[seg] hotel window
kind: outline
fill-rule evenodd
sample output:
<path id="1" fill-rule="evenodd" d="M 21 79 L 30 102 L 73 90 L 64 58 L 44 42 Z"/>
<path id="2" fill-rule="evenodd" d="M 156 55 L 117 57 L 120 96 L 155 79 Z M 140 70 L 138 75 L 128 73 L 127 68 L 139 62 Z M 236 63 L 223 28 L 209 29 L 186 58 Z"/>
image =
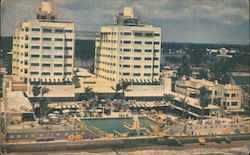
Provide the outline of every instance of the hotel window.
<path id="1" fill-rule="evenodd" d="M 228 96 L 230 95 L 225 93 L 224 96 L 226 97 L 230 97 Z"/>
<path id="2" fill-rule="evenodd" d="M 66 72 L 63 74 L 67 75 L 71 75 L 73 73 L 69 72 Z"/>
<path id="3" fill-rule="evenodd" d="M 55 41 L 63 41 L 63 38 L 55 38 Z"/>
<path id="4" fill-rule="evenodd" d="M 160 58 L 157 57 L 153 58 L 153 60 L 160 60 L 158 59 Z"/>
<path id="5" fill-rule="evenodd" d="M 230 95 L 232 96 L 230 97 L 236 97 L 236 94 L 234 93 Z"/>
<path id="6" fill-rule="evenodd" d="M 40 49 L 40 46 L 31 46 L 31 49 Z"/>
<path id="7" fill-rule="evenodd" d="M 62 64 L 54 64 L 54 67 L 62 67 Z"/>
<path id="8" fill-rule="evenodd" d="M 141 52 L 141 49 L 134 49 L 134 52 Z"/>
<path id="9" fill-rule="evenodd" d="M 39 58 L 39 55 L 31 55 L 32 58 Z"/>
<path id="10" fill-rule="evenodd" d="M 134 68 L 141 68 L 141 65 L 134 65 Z"/>
<path id="11" fill-rule="evenodd" d="M 141 57 L 134 57 L 134 60 L 141 60 Z"/>
<path id="12" fill-rule="evenodd" d="M 29 31 L 29 27 L 25 27 L 25 31 L 28 32 Z"/>
<path id="13" fill-rule="evenodd" d="M 153 59 L 149 57 L 145 57 L 144 60 L 151 60 Z"/>
<path id="14" fill-rule="evenodd" d="M 159 42 L 154 42 L 155 45 L 159 45 Z"/>
<path id="15" fill-rule="evenodd" d="M 70 55 L 65 55 L 64 58 L 72 58 L 72 56 Z"/>
<path id="16" fill-rule="evenodd" d="M 66 42 L 72 42 L 74 40 L 72 39 L 65 39 Z"/>
<path id="17" fill-rule="evenodd" d="M 151 74 L 149 73 L 144 73 L 144 76 L 151 76 Z"/>
<path id="18" fill-rule="evenodd" d="M 32 75 L 39 75 L 39 72 L 31 72 Z"/>
<path id="19" fill-rule="evenodd" d="M 151 66 L 149 65 L 145 65 L 144 68 L 151 68 Z"/>
<path id="20" fill-rule="evenodd" d="M 50 64 L 42 64 L 43 67 L 50 67 Z"/>
<path id="21" fill-rule="evenodd" d="M 31 63 L 31 66 L 39 66 L 39 63 Z"/>
<path id="22" fill-rule="evenodd" d="M 52 48 L 49 46 L 43 46 L 42 49 L 49 50 Z"/>
<path id="23" fill-rule="evenodd" d="M 160 34 L 158 33 L 154 33 L 154 36 L 160 36 Z"/>
<path id="24" fill-rule="evenodd" d="M 63 33 L 64 32 L 63 29 L 55 29 L 55 32 L 58 33 Z"/>
<path id="25" fill-rule="evenodd" d="M 29 48 L 28 44 L 25 44 L 25 49 L 28 49 Z"/>
<path id="26" fill-rule="evenodd" d="M 140 41 L 136 41 L 133 43 L 138 44 L 142 44 L 142 42 Z"/>
<path id="27" fill-rule="evenodd" d="M 155 49 L 154 52 L 159 52 L 159 50 Z"/>
<path id="28" fill-rule="evenodd" d="M 72 50 L 72 47 L 65 47 L 65 50 Z"/>
<path id="29" fill-rule="evenodd" d="M 25 40 L 29 40 L 29 36 L 25 36 Z"/>
<path id="30" fill-rule="evenodd" d="M 145 49 L 145 52 L 152 52 L 152 50 L 150 49 Z"/>
<path id="31" fill-rule="evenodd" d="M 40 30 L 40 28 L 32 28 L 32 31 L 39 32 Z"/>
<path id="32" fill-rule="evenodd" d="M 123 57 L 123 60 L 130 60 L 130 57 Z"/>
<path id="33" fill-rule="evenodd" d="M 51 38 L 43 38 L 43 41 L 51 41 Z"/>
<path id="34" fill-rule="evenodd" d="M 133 76 L 140 76 L 142 74 L 138 73 L 134 73 Z"/>
<path id="35" fill-rule="evenodd" d="M 42 55 L 42 58 L 51 58 L 51 56 L 49 55 Z"/>
<path id="36" fill-rule="evenodd" d="M 47 33 L 51 33 L 53 31 L 51 29 L 45 28 L 44 27 L 43 32 Z"/>
<path id="37" fill-rule="evenodd" d="M 55 47 L 55 50 L 63 50 L 63 47 Z"/>
<path id="38" fill-rule="evenodd" d="M 54 75 L 62 75 L 62 73 L 60 72 L 55 72 Z"/>
<path id="39" fill-rule="evenodd" d="M 146 41 L 145 44 L 152 44 L 152 42 L 150 41 Z"/>
<path id="40" fill-rule="evenodd" d="M 158 76 L 158 73 L 153 73 L 153 76 Z"/>
<path id="41" fill-rule="evenodd" d="M 60 55 L 55 55 L 54 58 L 64 58 Z"/>
<path id="42" fill-rule="evenodd" d="M 123 75 L 125 76 L 129 76 L 130 74 L 131 73 L 124 72 Z"/>
<path id="43" fill-rule="evenodd" d="M 159 66 L 158 65 L 154 65 L 153 68 L 159 68 Z"/>
<path id="44" fill-rule="evenodd" d="M 124 32 L 124 35 L 131 35 L 131 32 Z"/>
<path id="45" fill-rule="evenodd" d="M 237 106 L 238 105 L 237 102 L 231 102 L 232 107 L 233 106 Z"/>
<path id="46" fill-rule="evenodd" d="M 42 75 L 50 75 L 50 72 L 42 72 Z"/>
<path id="47" fill-rule="evenodd" d="M 73 65 L 71 64 L 64 64 L 65 67 L 71 67 Z"/>
<path id="48" fill-rule="evenodd" d="M 148 37 L 153 37 L 153 33 L 145 33 L 145 36 Z"/>
<path id="49" fill-rule="evenodd" d="M 130 49 L 126 49 L 126 48 L 122 50 L 125 52 L 130 52 L 132 50 Z"/>
<path id="50" fill-rule="evenodd" d="M 130 68 L 130 65 L 123 65 L 123 68 Z"/>
<path id="51" fill-rule="evenodd" d="M 141 32 L 135 32 L 134 35 L 135 36 L 139 37 L 143 35 Z"/>
<path id="52" fill-rule="evenodd" d="M 127 44 L 131 44 L 131 41 L 128 41 L 126 40 L 122 43 Z"/>
<path id="53" fill-rule="evenodd" d="M 38 37 L 32 37 L 31 40 L 34 41 L 39 41 L 41 39 Z"/>
<path id="54" fill-rule="evenodd" d="M 25 57 L 28 57 L 28 52 L 25 52 Z"/>
<path id="55" fill-rule="evenodd" d="M 64 31 L 67 33 L 72 33 L 74 31 L 72 30 L 68 30 L 70 29 Z"/>

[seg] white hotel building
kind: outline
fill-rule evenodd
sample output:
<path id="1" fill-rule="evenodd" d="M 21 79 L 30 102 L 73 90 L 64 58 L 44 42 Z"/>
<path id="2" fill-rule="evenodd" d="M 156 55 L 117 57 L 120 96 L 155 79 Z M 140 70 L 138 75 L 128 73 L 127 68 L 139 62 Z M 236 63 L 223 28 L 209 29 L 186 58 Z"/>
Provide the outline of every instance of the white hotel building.
<path id="1" fill-rule="evenodd" d="M 74 43 L 75 42 L 74 23 L 70 22 L 61 21 L 57 19 L 57 14 L 54 10 L 53 6 L 51 2 L 42 2 L 40 7 L 37 11 L 37 15 L 36 19 L 28 20 L 21 23 L 17 26 L 14 38 L 13 39 L 13 75 L 17 75 L 29 83 L 36 82 L 38 81 L 46 84 L 61 83 L 65 81 L 71 81 L 73 74 Z"/>
<path id="2" fill-rule="evenodd" d="M 36 19 L 30 19 L 22 22 L 17 26 L 13 40 L 13 51 L 12 49 L 13 56 L 12 61 L 13 79 L 19 78 L 19 83 L 26 84 L 26 86 L 22 90 L 27 92 L 28 97 L 33 97 L 32 87 L 36 84 L 49 88 L 50 92 L 46 93 L 45 97 L 54 98 L 56 100 L 64 98 L 71 100 L 74 98 L 74 85 L 72 84 L 73 72 L 73 67 L 75 39 L 75 27 L 73 22 L 69 22 L 58 20 L 58 13 L 55 11 L 51 2 L 41 1 L 41 7 L 37 9 Z"/>
<path id="3" fill-rule="evenodd" d="M 107 80 L 113 83 L 117 83 L 122 80 L 130 82 L 139 83 L 148 83 L 156 81 L 159 81 L 160 66 L 161 44 L 161 28 L 152 25 L 140 24 L 139 22 L 139 18 L 135 17 L 134 13 L 134 9 L 131 7 L 125 7 L 123 13 L 119 13 L 116 17 L 115 23 L 113 25 L 103 26 L 99 29 L 96 40 L 95 59 L 95 73 L 97 77 Z"/>

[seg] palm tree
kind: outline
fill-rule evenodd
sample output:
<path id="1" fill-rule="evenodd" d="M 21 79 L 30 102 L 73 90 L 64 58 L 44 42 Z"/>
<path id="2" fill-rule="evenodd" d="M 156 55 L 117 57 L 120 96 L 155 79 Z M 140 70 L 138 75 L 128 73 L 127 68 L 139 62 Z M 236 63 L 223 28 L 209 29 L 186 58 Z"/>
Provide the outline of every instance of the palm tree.
<path id="1" fill-rule="evenodd" d="M 88 86 L 86 87 L 85 88 L 84 97 L 86 101 L 87 101 L 95 96 L 95 94 L 93 90 L 94 89 Z"/>
<path id="2" fill-rule="evenodd" d="M 46 110 L 47 110 L 48 104 L 49 103 L 47 99 L 45 97 L 44 99 L 44 94 L 48 93 L 50 90 L 44 86 L 44 87 L 41 88 L 41 98 L 39 102 L 40 104 L 40 113 L 41 117 L 44 115 Z"/>
<path id="3" fill-rule="evenodd" d="M 34 97 L 37 97 L 41 92 L 41 86 L 35 85 L 32 87 L 32 92 Z"/>
<path id="4" fill-rule="evenodd" d="M 202 112 L 201 117 L 202 121 L 203 120 L 205 107 L 207 107 L 208 106 L 210 102 L 209 95 L 209 90 L 207 88 L 203 87 L 201 87 L 199 91 L 200 91 L 199 95 L 199 99 Z"/>
<path id="5" fill-rule="evenodd" d="M 164 96 L 165 100 L 165 101 L 169 101 L 171 103 L 174 101 L 175 95 L 171 94 L 167 94 Z"/>
<path id="6" fill-rule="evenodd" d="M 117 98 L 119 93 L 117 92 L 122 91 L 122 106 L 123 106 L 125 99 L 125 91 L 127 91 L 128 86 L 129 86 L 127 82 L 123 81 L 122 81 L 118 83 L 117 82 L 115 89 L 114 87 L 110 87 L 114 90 L 115 90 L 116 94 L 115 92 L 116 96 L 115 94 L 116 97 L 114 98 Z"/>
<path id="7" fill-rule="evenodd" d="M 44 94 L 48 93 L 50 90 L 44 86 L 45 87 L 42 87 L 38 85 L 34 85 L 32 88 L 32 91 L 35 98 L 41 94 L 41 98 L 39 99 L 40 111 L 40 116 L 41 118 L 44 114 L 46 108 L 47 110 L 48 101 L 45 97 L 44 99 Z"/>

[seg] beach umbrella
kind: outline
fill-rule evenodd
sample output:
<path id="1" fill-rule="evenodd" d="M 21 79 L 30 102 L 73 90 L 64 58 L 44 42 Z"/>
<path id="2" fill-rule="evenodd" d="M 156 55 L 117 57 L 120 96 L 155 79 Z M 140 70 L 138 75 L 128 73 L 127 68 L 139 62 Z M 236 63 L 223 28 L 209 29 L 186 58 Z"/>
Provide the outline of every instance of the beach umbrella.
<path id="1" fill-rule="evenodd" d="M 55 114 L 59 114 L 61 112 L 57 111 L 52 112 Z"/>
<path id="2" fill-rule="evenodd" d="M 43 119 L 44 124 L 45 123 L 48 123 L 50 121 L 47 119 Z"/>
<path id="3" fill-rule="evenodd" d="M 68 109 L 66 109 L 61 112 L 65 113 L 69 113 L 71 111 Z"/>

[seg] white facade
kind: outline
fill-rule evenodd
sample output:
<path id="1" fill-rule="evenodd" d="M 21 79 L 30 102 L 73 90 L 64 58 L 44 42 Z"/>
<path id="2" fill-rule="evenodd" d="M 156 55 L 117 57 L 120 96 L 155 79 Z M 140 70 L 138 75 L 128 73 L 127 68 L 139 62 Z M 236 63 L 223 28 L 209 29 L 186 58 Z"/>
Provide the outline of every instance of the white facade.
<path id="1" fill-rule="evenodd" d="M 200 80 L 192 78 L 188 80 L 184 79 L 177 80 L 175 86 L 175 91 L 178 93 L 186 95 L 191 97 L 198 98 L 200 88 L 203 87 L 207 88 L 209 91 L 209 95 L 211 99 L 211 104 L 212 102 L 216 103 L 216 99 L 220 99 L 220 103 L 223 108 L 230 111 L 238 110 L 242 109 L 243 97 L 243 93 L 240 87 L 236 85 L 229 84 L 223 85 L 216 82 L 214 83 L 210 81 L 206 80 Z"/>
<path id="2" fill-rule="evenodd" d="M 15 35 L 13 39 L 13 65 L 12 67 L 14 75 L 19 75 L 24 79 L 30 82 L 36 81 L 49 82 L 56 82 L 71 81 L 73 74 L 74 44 L 75 40 L 75 36 L 74 23 L 70 22 L 66 22 L 57 20 L 57 15 L 53 8 L 52 4 L 49 2 L 42 2 L 41 6 L 38 10 L 37 15 L 37 19 L 25 21 L 19 24 L 16 29 Z"/>
<path id="3" fill-rule="evenodd" d="M 103 26 L 99 29 L 99 33 L 96 39 L 95 62 L 95 73 L 98 78 L 102 78 L 115 83 L 119 82 L 120 80 L 138 82 L 150 82 L 159 80 L 160 66 L 161 42 L 161 28 L 152 25 L 138 24 L 138 18 L 134 16 L 133 8 L 129 7 L 124 7 L 124 13 L 117 14 L 117 20 L 115 24 L 107 26 Z"/>

